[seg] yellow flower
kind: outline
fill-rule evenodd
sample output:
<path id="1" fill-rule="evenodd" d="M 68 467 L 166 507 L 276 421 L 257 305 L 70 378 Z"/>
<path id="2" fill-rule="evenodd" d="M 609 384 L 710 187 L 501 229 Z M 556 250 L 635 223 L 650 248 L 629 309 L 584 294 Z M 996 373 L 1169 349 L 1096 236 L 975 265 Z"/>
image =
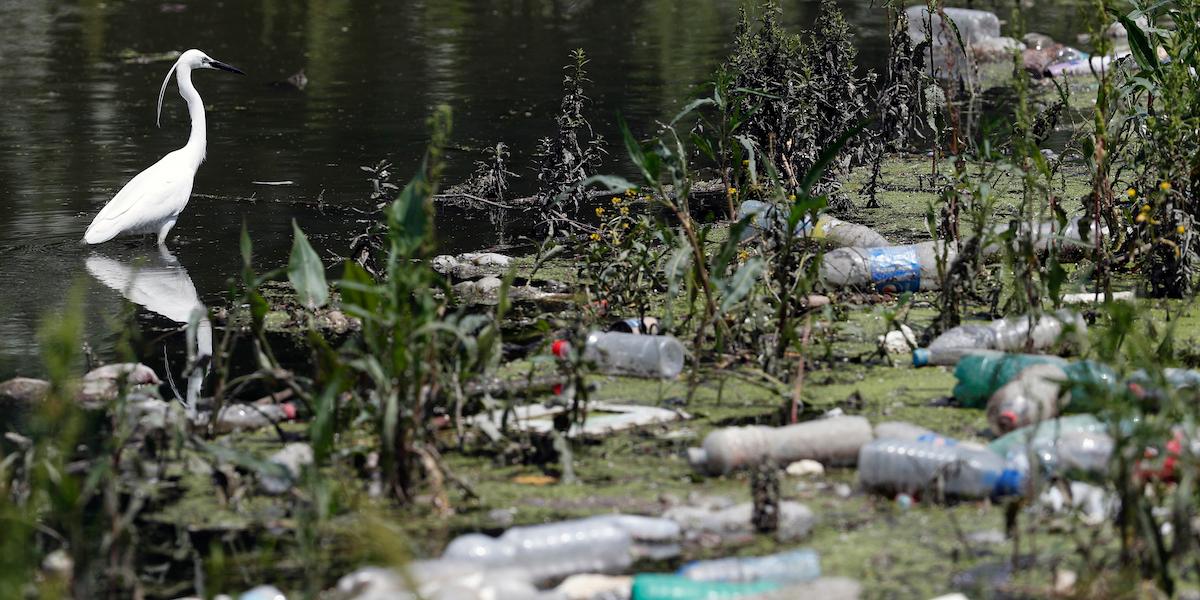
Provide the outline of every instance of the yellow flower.
<path id="1" fill-rule="evenodd" d="M 747 159 L 742 161 L 742 166 L 744 167 L 748 167 L 750 163 L 751 162 Z"/>
<path id="2" fill-rule="evenodd" d="M 628 207 L 622 206 L 620 209 L 620 214 L 623 215 L 628 215 L 630 211 Z"/>
<path id="3" fill-rule="evenodd" d="M 745 262 L 749 257 L 749 252 L 745 250 L 740 250 L 737 255 L 737 260 L 740 262 Z"/>
<path id="4" fill-rule="evenodd" d="M 733 196 L 737 194 L 738 192 L 739 191 L 735 188 L 732 187 L 728 188 L 727 193 L 729 196 Z"/>
<path id="5" fill-rule="evenodd" d="M 625 195 L 632 198 L 633 197 L 637 196 L 637 190 L 634 188 L 630 188 L 625 191 Z"/>
<path id="6" fill-rule="evenodd" d="M 615 196 L 611 199 L 611 203 L 614 205 L 618 205 L 621 203 L 621 199 L 618 197 L 616 197 Z"/>
<path id="7" fill-rule="evenodd" d="M 1135 189 L 1133 188 L 1129 188 L 1126 192 L 1127 197 L 1132 200 L 1136 198 L 1137 197 L 1137 193 Z"/>
<path id="8" fill-rule="evenodd" d="M 1176 227 L 1176 230 L 1177 234 L 1182 235 L 1186 232 L 1186 230 L 1185 226 L 1181 224 Z"/>
<path id="9" fill-rule="evenodd" d="M 600 207 L 596 207 L 595 209 L 595 213 L 597 217 L 601 217 L 603 216 L 605 212 L 604 208 Z"/>
<path id="10" fill-rule="evenodd" d="M 1162 181 L 1159 186 L 1160 190 L 1165 191 L 1163 192 L 1169 191 L 1173 188 L 1172 187 L 1171 183 L 1167 181 Z"/>
<path id="11" fill-rule="evenodd" d="M 791 202 L 795 202 L 796 200 L 796 195 L 794 194 L 790 194 L 788 197 L 789 201 Z"/>
<path id="12" fill-rule="evenodd" d="M 1140 212 L 1145 213 L 1149 213 L 1151 209 L 1151 207 L 1149 204 L 1145 204 L 1140 207 Z"/>
<path id="13" fill-rule="evenodd" d="M 599 241 L 603 238 L 602 237 L 600 233 L 592 233 L 590 237 L 592 241 Z"/>
<path id="14" fill-rule="evenodd" d="M 1139 223 L 1145 222 L 1147 218 L 1147 214 L 1144 212 L 1138 214 L 1135 220 Z"/>
<path id="15" fill-rule="evenodd" d="M 629 229 L 630 225 L 628 222 L 626 222 L 622 224 L 623 229 Z"/>

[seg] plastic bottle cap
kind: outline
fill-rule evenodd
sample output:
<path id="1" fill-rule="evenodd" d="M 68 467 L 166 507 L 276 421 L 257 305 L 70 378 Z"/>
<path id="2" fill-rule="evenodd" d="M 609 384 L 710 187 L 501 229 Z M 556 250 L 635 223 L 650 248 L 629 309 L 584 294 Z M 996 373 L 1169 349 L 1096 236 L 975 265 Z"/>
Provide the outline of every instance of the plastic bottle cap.
<path id="1" fill-rule="evenodd" d="M 930 360 L 929 351 L 923 348 L 919 348 L 913 350 L 912 361 L 914 367 L 922 367 L 928 365 Z"/>
<path id="2" fill-rule="evenodd" d="M 554 341 L 551 347 L 552 354 L 557 357 L 561 358 L 565 358 L 569 349 L 570 345 L 566 340 L 560 339 Z"/>
<path id="3" fill-rule="evenodd" d="M 1000 413 L 998 420 L 1000 424 L 1010 429 L 1014 428 L 1017 422 L 1017 416 L 1013 410 L 1007 410 Z"/>
<path id="4" fill-rule="evenodd" d="M 994 493 L 999 496 L 1019 494 L 1023 477 L 1019 470 L 1010 468 L 1002 471 L 995 484 Z"/>
<path id="5" fill-rule="evenodd" d="M 284 403 L 280 405 L 283 412 L 285 416 L 288 420 L 292 420 L 296 418 L 297 411 L 295 406 L 291 402 L 287 403 Z"/>

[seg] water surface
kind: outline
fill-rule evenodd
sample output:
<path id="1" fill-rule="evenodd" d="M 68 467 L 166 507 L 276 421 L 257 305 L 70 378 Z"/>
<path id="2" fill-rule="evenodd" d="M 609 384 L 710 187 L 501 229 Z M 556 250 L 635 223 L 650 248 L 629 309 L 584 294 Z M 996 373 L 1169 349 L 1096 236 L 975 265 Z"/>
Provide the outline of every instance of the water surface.
<path id="1" fill-rule="evenodd" d="M 103 359 L 112 359 L 127 297 L 89 273 L 87 264 L 157 265 L 188 278 L 202 304 L 218 305 L 239 270 L 238 233 L 244 220 L 253 236 L 257 266 L 263 271 L 285 263 L 294 218 L 331 259 L 363 226 L 346 207 L 364 205 L 367 188 L 359 166 L 388 157 L 401 175 L 413 171 L 424 147 L 426 114 L 439 103 L 454 109 L 455 131 L 449 178 L 454 181 L 469 172 L 479 150 L 502 140 L 512 148 L 523 191 L 532 186 L 528 157 L 540 137 L 552 134 L 565 61 L 571 49 L 584 47 L 591 58 L 592 95 L 598 130 L 616 142 L 615 116 L 619 110 L 636 130 L 645 130 L 696 96 L 727 49 L 739 6 L 735 0 L 449 0 L 366 2 L 345 0 L 173 1 L 24 0 L 0 3 L 0 87 L 6 99 L 0 120 L 0 376 L 40 374 L 36 333 L 39 321 L 59 314 L 71 286 L 81 286 L 87 313 L 86 343 Z M 146 61 L 144 56 L 196 47 L 249 73 L 245 78 L 216 71 L 196 72 L 194 79 L 208 109 L 208 159 L 196 177 L 193 199 L 172 232 L 170 261 L 139 241 L 119 241 L 91 249 L 76 244 L 93 215 L 135 174 L 187 140 L 187 111 L 174 88 L 169 88 L 160 129 L 154 126 L 155 95 L 171 62 Z M 880 68 L 886 53 L 886 12 L 870 0 L 841 2 L 855 30 L 864 66 Z M 481 248 L 496 242 L 487 216 L 448 210 L 439 215 L 440 243 L 448 250 Z M 146 334 L 135 350 L 161 372 L 160 339 L 183 338 L 177 321 L 139 303 L 137 320 Z M 1070 3 L 1033 7 L 1033 21 L 1058 38 L 1072 37 L 1083 19 Z M 787 25 L 797 28 L 810 26 L 818 7 L 816 1 L 784 1 Z M 309 79 L 305 90 L 270 85 L 301 69 Z M 253 181 L 292 181 L 288 186 L 256 186 Z"/>

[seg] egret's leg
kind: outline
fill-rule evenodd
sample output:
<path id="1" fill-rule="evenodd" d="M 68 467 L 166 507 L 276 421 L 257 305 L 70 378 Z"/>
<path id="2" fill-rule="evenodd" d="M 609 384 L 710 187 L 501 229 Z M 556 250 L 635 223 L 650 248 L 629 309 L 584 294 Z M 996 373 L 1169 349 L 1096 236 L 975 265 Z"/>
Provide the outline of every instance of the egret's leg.
<path id="1" fill-rule="evenodd" d="M 165 245 L 165 241 L 170 230 L 174 225 L 176 223 L 176 219 L 172 219 L 165 222 L 159 231 L 157 241 L 159 246 Z"/>

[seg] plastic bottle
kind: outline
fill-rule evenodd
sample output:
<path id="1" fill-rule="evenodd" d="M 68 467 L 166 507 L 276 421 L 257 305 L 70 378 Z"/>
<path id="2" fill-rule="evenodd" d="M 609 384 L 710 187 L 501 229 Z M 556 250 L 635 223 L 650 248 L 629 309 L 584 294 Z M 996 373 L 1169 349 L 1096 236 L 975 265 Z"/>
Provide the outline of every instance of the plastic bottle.
<path id="1" fill-rule="evenodd" d="M 1022 478 L 1020 471 L 1008 467 L 1002 457 L 986 449 L 966 444 L 943 445 L 900 440 L 880 439 L 864 445 L 859 454 L 858 467 L 860 481 L 868 489 L 891 494 L 904 493 L 914 495 L 932 487 L 940 476 L 944 484 L 944 491 L 947 495 L 964 498 L 984 498 L 1018 493 Z"/>
<path id="2" fill-rule="evenodd" d="M 532 582 L 543 582 L 578 573 L 594 572 L 607 573 L 622 571 L 630 566 L 636 553 L 635 538 L 661 542 L 669 538 L 680 539 L 680 527 L 674 523 L 663 519 L 620 515 L 586 518 L 533 526 L 511 528 L 497 538 L 479 534 L 468 534 L 457 537 L 446 548 L 442 558 L 470 561 L 490 569 L 513 569 L 526 573 Z"/>
<path id="3" fill-rule="evenodd" d="M 998 389 L 988 401 L 987 418 L 994 432 L 1001 434 L 1044 420 L 1056 417 L 1071 400 L 1068 375 L 1061 366 L 1050 364 L 1037 364 L 1024 368 L 1018 376 Z"/>
<path id="4" fill-rule="evenodd" d="M 992 351 L 970 353 L 959 360 L 955 369 L 955 376 L 958 380 L 953 392 L 955 398 L 964 406 L 973 408 L 985 405 L 988 399 L 1001 387 L 1014 379 L 1027 367 L 1039 364 L 1051 364 L 1063 369 L 1071 386 L 1072 402 L 1084 408 L 1089 401 L 1096 387 L 1101 386 L 1116 390 L 1118 385 L 1116 373 L 1105 365 L 1091 361 L 1070 362 L 1057 356 L 1026 354 L 1015 354 Z"/>
<path id="5" fill-rule="evenodd" d="M 675 338 L 670 336 L 657 336 L 615 332 L 591 332 L 585 342 L 582 358 L 586 361 L 594 363 L 599 371 L 611 374 L 673 379 L 682 371 L 685 358 L 684 346 Z M 566 356 L 570 348 L 569 342 L 558 340 L 552 346 L 552 352 L 560 358 Z"/>
<path id="6" fill-rule="evenodd" d="M 878 439 L 893 439 L 916 440 L 924 436 L 935 433 L 930 430 L 907 422 L 899 421 L 877 423 L 874 427 L 874 436 Z"/>
<path id="7" fill-rule="evenodd" d="M 217 433 L 228 433 L 238 431 L 252 431 L 276 423 L 293 419 L 296 415 L 296 407 L 290 403 L 280 404 L 234 404 L 224 406 L 216 418 L 213 430 Z"/>
<path id="8" fill-rule="evenodd" d="M 744 597 L 771 591 L 779 588 L 781 584 L 766 581 L 743 583 L 696 581 L 676 575 L 666 574 L 638 574 L 633 579 L 631 591 L 631 600 L 714 600 Z"/>
<path id="9" fill-rule="evenodd" d="M 300 477 L 304 468 L 314 462 L 313 448 L 308 444 L 299 442 L 294 442 L 286 445 L 268 458 L 268 462 L 282 466 L 287 471 L 287 476 L 268 475 L 260 477 L 260 484 L 266 494 L 277 495 L 287 492 Z"/>
<path id="10" fill-rule="evenodd" d="M 1008 456 L 1015 451 L 1020 451 L 1032 444 L 1037 444 L 1069 434 L 1080 433 L 1089 434 L 1107 432 L 1107 426 L 1093 415 L 1089 414 L 1076 414 L 1042 421 L 1007 433 L 997 438 L 988 444 L 987 448 L 1001 456 Z"/>
<path id="11" fill-rule="evenodd" d="M 728 473 L 740 467 L 757 465 L 769 462 L 783 466 L 799 460 L 809 459 L 828 464 L 853 464 L 862 445 L 874 439 L 873 430 L 868 420 L 858 416 L 841 416 L 805 422 L 778 428 L 755 426 L 722 428 L 712 432 L 705 438 L 702 449 L 691 449 L 689 459 L 694 466 L 714 475 Z"/>
<path id="12" fill-rule="evenodd" d="M 758 557 L 734 557 L 704 561 L 696 561 L 686 564 L 678 571 L 678 575 L 697 581 L 749 582 L 756 581 L 769 581 L 781 583 L 794 583 L 807 581 L 818 578 L 821 574 L 819 554 L 806 548 L 793 551 Z"/>
<path id="13" fill-rule="evenodd" d="M 1014 446 L 1006 456 L 1010 465 L 1024 472 L 1031 468 L 1031 459 L 1043 473 L 1062 475 L 1073 473 L 1103 474 L 1107 471 L 1108 463 L 1114 449 L 1114 442 L 1110 436 L 1103 432 L 1095 431 L 1071 431 L 1062 433 L 1057 436 L 1037 436 L 1027 445 Z"/>
<path id="14" fill-rule="evenodd" d="M 954 365 L 964 356 L 982 350 L 1002 350 L 1009 351 L 1029 349 L 1045 349 L 1053 346 L 1070 326 L 1078 335 L 1086 331 L 1086 324 L 1078 313 L 1064 310 L 1034 318 L 1022 316 L 996 320 L 986 324 L 964 324 L 946 331 L 937 338 L 926 348 L 916 349 L 913 353 L 913 365 L 917 367 L 929 365 Z"/>
<path id="15" fill-rule="evenodd" d="M 956 249 L 939 241 L 928 241 L 913 245 L 876 247 L 872 248 L 856 247 L 837 248 L 826 253 L 819 268 L 820 281 L 828 288 L 873 289 L 882 293 L 897 293 L 940 289 L 941 280 L 939 273 L 939 258 L 943 258 L 943 265 L 949 265 L 956 257 Z"/>
<path id="16" fill-rule="evenodd" d="M 829 215 L 821 214 L 814 225 L 807 216 L 797 224 L 793 234 L 797 236 L 807 236 L 817 240 L 823 240 L 836 247 L 860 247 L 865 248 L 891 246 L 891 242 L 869 227 L 841 220 Z M 749 200 L 742 203 L 739 209 L 739 215 L 743 216 L 754 215 L 752 226 L 758 230 L 766 230 L 772 226 L 772 220 L 776 221 L 776 226 L 782 227 L 785 223 L 786 216 L 776 205 L 759 201 Z"/>

